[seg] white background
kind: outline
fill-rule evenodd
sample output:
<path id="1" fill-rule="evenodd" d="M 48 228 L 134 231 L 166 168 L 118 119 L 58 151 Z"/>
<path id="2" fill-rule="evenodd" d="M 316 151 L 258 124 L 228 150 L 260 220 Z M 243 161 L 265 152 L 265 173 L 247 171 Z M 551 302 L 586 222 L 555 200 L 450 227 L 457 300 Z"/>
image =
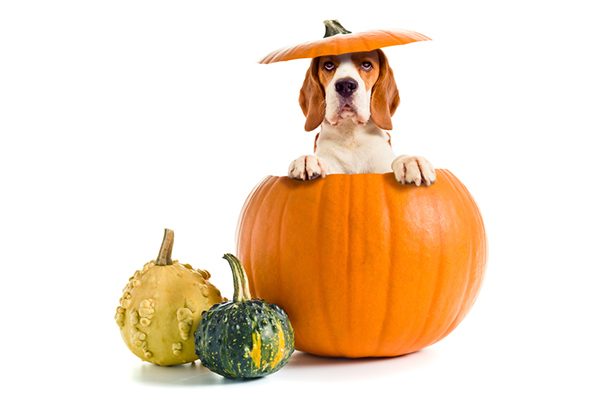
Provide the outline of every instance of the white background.
<path id="1" fill-rule="evenodd" d="M 382 395 L 406 398 L 598 398 L 600 296 L 598 158 L 600 71 L 598 56 L 600 29 L 593 1 L 304 1 L 300 2 L 108 1 L 1 1 L 0 5 L 0 267 L 2 398 L 60 395 L 64 398 L 164 398 L 190 396 L 288 397 L 305 392 L 323 396 Z M 411 28 L 432 37 L 433 41 L 386 49 L 403 99 L 394 120 L 393 143 L 396 152 L 426 155 L 436 166 L 450 169 L 466 184 L 479 204 L 489 234 L 489 263 L 480 298 L 464 322 L 446 339 L 419 353 L 394 359 L 353 361 L 324 359 L 297 353 L 283 370 L 262 380 L 232 384 L 200 367 L 159 368 L 142 362 L 127 351 L 113 318 L 121 291 L 131 274 L 156 255 L 164 226 L 176 230 L 175 258 L 212 271 L 212 280 L 227 296 L 231 294 L 230 274 L 221 254 L 233 251 L 236 221 L 246 195 L 265 174 L 285 174 L 290 160 L 312 150 L 313 134 L 305 133 L 297 97 L 308 59 L 264 66 L 255 62 L 273 49 L 322 37 L 322 19 L 337 18 L 351 31 L 385 28 Z"/>

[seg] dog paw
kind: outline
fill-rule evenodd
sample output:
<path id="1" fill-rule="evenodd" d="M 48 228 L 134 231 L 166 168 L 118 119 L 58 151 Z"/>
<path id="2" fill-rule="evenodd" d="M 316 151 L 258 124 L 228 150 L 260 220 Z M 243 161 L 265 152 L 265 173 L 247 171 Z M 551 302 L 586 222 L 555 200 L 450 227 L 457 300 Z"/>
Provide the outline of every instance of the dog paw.
<path id="1" fill-rule="evenodd" d="M 413 183 L 417 186 L 424 185 L 428 186 L 435 182 L 436 176 L 435 170 L 429 161 L 422 157 L 416 156 L 398 156 L 392 163 L 392 169 L 397 181 L 402 184 L 409 184 Z"/>
<path id="2" fill-rule="evenodd" d="M 311 155 L 303 156 L 298 158 L 291 163 L 288 171 L 288 175 L 290 178 L 302 180 L 313 180 L 319 177 L 326 177 L 326 171 L 323 162 L 315 156 Z"/>

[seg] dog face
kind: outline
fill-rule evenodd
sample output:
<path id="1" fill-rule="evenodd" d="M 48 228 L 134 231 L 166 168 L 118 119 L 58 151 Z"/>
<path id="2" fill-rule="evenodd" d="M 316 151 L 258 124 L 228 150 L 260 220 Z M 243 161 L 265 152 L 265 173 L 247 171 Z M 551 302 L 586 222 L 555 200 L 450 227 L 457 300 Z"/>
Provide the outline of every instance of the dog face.
<path id="1" fill-rule="evenodd" d="M 389 67 L 384 53 L 380 50 L 368 52 L 350 53 L 337 56 L 324 56 L 313 59 L 307 72 L 300 94 L 299 103 L 306 117 L 305 130 L 310 131 L 315 129 L 325 120 L 331 125 L 336 126 L 342 121 L 349 120 L 358 125 L 366 124 L 371 119 L 381 129 L 392 129 L 391 117 L 399 104 L 399 97 L 392 71 Z"/>
<path id="2" fill-rule="evenodd" d="M 351 118 L 355 124 L 366 124 L 370 117 L 370 98 L 372 89 L 379 75 L 379 61 L 376 51 L 367 53 L 352 53 L 339 56 L 328 56 L 319 58 L 319 80 L 325 91 L 325 118 L 331 125 L 336 126 L 341 120 Z"/>

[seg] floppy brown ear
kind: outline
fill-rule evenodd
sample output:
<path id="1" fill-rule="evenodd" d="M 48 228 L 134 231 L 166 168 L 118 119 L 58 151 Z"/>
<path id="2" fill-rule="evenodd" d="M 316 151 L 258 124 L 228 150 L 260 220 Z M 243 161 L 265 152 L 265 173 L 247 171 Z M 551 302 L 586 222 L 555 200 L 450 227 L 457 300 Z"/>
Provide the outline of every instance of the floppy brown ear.
<path id="1" fill-rule="evenodd" d="M 370 110 L 371 112 L 371 118 L 376 125 L 381 129 L 392 130 L 392 125 L 391 116 L 393 115 L 400 102 L 399 94 L 393 74 L 386 57 L 382 51 L 378 49 L 379 62 L 380 70 L 378 79 L 372 89 Z"/>
<path id="2" fill-rule="evenodd" d="M 325 114 L 325 102 L 324 91 L 319 81 L 318 72 L 319 58 L 313 59 L 309 68 L 306 73 L 306 76 L 302 87 L 300 91 L 299 102 L 303 112 L 306 117 L 305 128 L 306 131 L 311 131 L 317 128 L 323 121 Z"/>

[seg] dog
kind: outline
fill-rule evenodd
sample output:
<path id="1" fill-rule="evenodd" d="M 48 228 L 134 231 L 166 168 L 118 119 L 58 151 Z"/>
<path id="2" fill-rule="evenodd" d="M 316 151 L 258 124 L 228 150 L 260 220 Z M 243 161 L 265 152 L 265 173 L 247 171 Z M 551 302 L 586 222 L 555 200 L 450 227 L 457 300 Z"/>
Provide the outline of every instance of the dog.
<path id="1" fill-rule="evenodd" d="M 425 158 L 417 156 L 394 156 L 391 145 L 391 136 L 386 130 L 392 130 L 391 118 L 400 102 L 399 95 L 392 71 L 382 50 L 378 49 L 370 52 L 357 52 L 334 56 L 323 56 L 312 59 L 300 92 L 299 102 L 306 119 L 304 130 L 310 131 L 321 128 L 314 141 L 314 155 L 301 156 L 291 163 L 288 172 L 289 177 L 301 180 L 311 180 L 331 174 L 388 173 L 392 171 L 400 184 L 432 185 L 436 180 L 435 169 Z"/>

